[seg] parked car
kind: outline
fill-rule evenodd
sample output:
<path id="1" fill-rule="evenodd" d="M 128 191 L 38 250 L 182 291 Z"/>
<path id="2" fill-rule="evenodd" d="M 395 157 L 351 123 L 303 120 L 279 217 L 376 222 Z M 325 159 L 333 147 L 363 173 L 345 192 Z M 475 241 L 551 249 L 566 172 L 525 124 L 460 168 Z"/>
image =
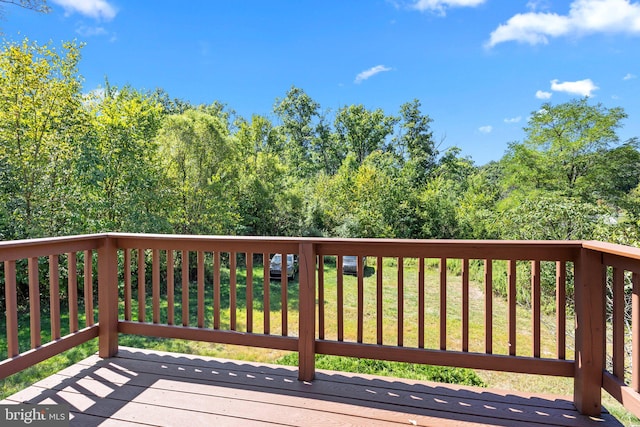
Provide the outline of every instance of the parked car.
<path id="1" fill-rule="evenodd" d="M 343 274 L 357 274 L 357 262 L 358 256 L 343 256 Z M 362 257 L 363 270 L 366 266 L 366 257 Z"/>
<path id="2" fill-rule="evenodd" d="M 280 278 L 282 275 L 282 254 L 274 254 L 270 261 L 270 277 L 275 278 Z M 298 270 L 298 261 L 296 256 L 292 254 L 287 254 L 286 267 L 286 274 L 289 279 L 293 279 Z"/>

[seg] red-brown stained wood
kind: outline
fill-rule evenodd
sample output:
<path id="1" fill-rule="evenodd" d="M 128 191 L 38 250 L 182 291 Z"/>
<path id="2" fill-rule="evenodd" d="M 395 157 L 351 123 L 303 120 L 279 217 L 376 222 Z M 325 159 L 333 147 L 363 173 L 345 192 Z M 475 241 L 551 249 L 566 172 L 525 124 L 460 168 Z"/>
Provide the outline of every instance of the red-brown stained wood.
<path id="1" fill-rule="evenodd" d="M 270 269 L 270 259 L 268 253 L 264 253 L 263 256 L 263 328 L 264 334 L 270 334 Z"/>
<path id="2" fill-rule="evenodd" d="M 53 341 L 60 338 L 61 331 L 60 328 L 60 301 L 59 278 L 59 259 L 58 255 L 50 255 L 49 258 L 50 304 L 50 315 L 51 337 Z"/>
<path id="3" fill-rule="evenodd" d="M 299 250 L 299 321 L 298 342 L 299 366 L 298 379 L 302 381 L 312 381 L 315 375 L 315 288 L 315 275 L 316 255 L 312 243 L 301 243 Z M 283 272 L 286 276 L 286 271 L 284 268 Z"/>
<path id="4" fill-rule="evenodd" d="M 189 310 L 189 252 L 184 249 L 181 253 L 181 284 L 182 296 L 181 300 L 182 312 L 182 326 L 189 326 L 189 319 L 190 315 Z"/>
<path id="5" fill-rule="evenodd" d="M 632 275 L 632 353 L 631 362 L 632 370 L 631 387 L 636 392 L 640 392 L 640 274 L 635 272 Z"/>
<path id="6" fill-rule="evenodd" d="M 564 360 L 566 357 L 566 262 L 562 261 L 556 261 L 556 329 L 557 333 L 556 356 L 559 359 Z"/>
<path id="7" fill-rule="evenodd" d="M 440 311 L 440 350 L 447 350 L 447 262 L 446 258 L 441 258 L 439 264 L 439 274 L 440 278 L 439 282 L 440 286 L 440 301 L 439 305 Z"/>
<path id="8" fill-rule="evenodd" d="M 281 273 L 280 277 L 281 289 L 281 336 L 288 336 L 288 258 L 287 253 L 281 253 Z"/>
<path id="9" fill-rule="evenodd" d="M 376 318 L 377 340 L 378 345 L 383 345 L 383 274 L 382 257 L 377 257 L 377 270 L 376 293 Z"/>
<path id="10" fill-rule="evenodd" d="M 469 259 L 463 259 L 462 262 L 462 351 L 466 353 L 469 349 Z"/>
<path id="11" fill-rule="evenodd" d="M 167 324 L 172 325 L 175 323 L 175 293 L 174 260 L 174 254 L 172 249 L 166 250 L 167 277 Z"/>
<path id="12" fill-rule="evenodd" d="M 230 302 L 229 300 L 230 320 L 230 330 L 236 330 L 236 294 L 237 290 L 236 281 L 236 253 L 233 252 L 229 254 L 230 266 L 230 276 L 229 293 Z"/>
<path id="13" fill-rule="evenodd" d="M 114 240 L 111 238 L 106 238 L 98 249 L 98 305 L 99 309 L 98 313 L 99 319 L 99 356 L 104 358 L 113 357 L 118 351 L 118 273 L 117 250 Z"/>
<path id="14" fill-rule="evenodd" d="M 17 300 L 16 277 L 16 261 L 4 261 L 5 296 L 6 314 L 6 326 L 7 338 L 8 356 L 9 358 L 17 356 L 19 353 L 18 330 Z"/>
<path id="15" fill-rule="evenodd" d="M 337 340 L 341 342 L 344 340 L 344 286 L 343 259 L 342 255 L 338 255 L 336 260 L 337 276 L 337 284 L 336 288 L 337 296 L 336 308 L 337 312 Z"/>
<path id="16" fill-rule="evenodd" d="M 29 301 L 30 309 L 30 321 L 31 343 L 31 348 L 33 349 L 41 345 L 41 334 L 40 311 L 40 298 L 39 283 L 38 258 L 28 258 Z"/>
<path id="17" fill-rule="evenodd" d="M 197 254 L 197 325 L 200 329 L 204 327 L 205 319 L 205 296 L 204 277 L 205 273 L 204 268 L 204 251 L 198 251 Z"/>
<path id="18" fill-rule="evenodd" d="M 614 266 L 612 271 L 613 277 L 612 289 L 613 295 L 612 323 L 613 333 L 613 352 L 612 356 L 613 362 L 613 374 L 619 378 L 624 379 L 624 361 L 625 353 L 624 349 L 625 323 L 624 317 L 625 313 L 624 284 L 624 272 L 620 269 Z"/>
<path id="19" fill-rule="evenodd" d="M 362 257 L 358 256 L 356 261 L 357 267 L 357 343 L 363 343 L 364 323 L 364 270 L 363 261 Z"/>
<path id="20" fill-rule="evenodd" d="M 145 250 L 141 248 L 138 251 L 138 269 L 137 273 L 138 291 L 138 322 L 145 322 L 146 314 L 146 288 L 145 284 L 146 280 L 146 269 Z"/>
<path id="21" fill-rule="evenodd" d="M 78 295 L 77 272 L 77 256 L 75 252 L 71 252 L 67 254 L 68 266 L 68 284 L 69 306 L 69 316 L 70 332 L 75 332 L 79 330 L 78 321 Z"/>
<path id="22" fill-rule="evenodd" d="M 397 273 L 397 284 L 398 288 L 397 293 L 397 346 L 403 346 L 404 340 L 404 272 L 404 259 L 399 256 L 397 266 L 398 264 Z"/>
<path id="23" fill-rule="evenodd" d="M 214 289 L 213 290 L 214 295 L 213 308 L 213 325 L 214 329 L 220 329 L 221 314 L 220 316 L 221 308 L 221 255 L 219 251 L 215 251 L 213 257 L 214 257 L 213 264 L 214 262 L 213 285 Z M 231 259 L 231 253 L 230 256 Z"/>
<path id="24" fill-rule="evenodd" d="M 246 323 L 247 321 L 246 330 L 248 332 L 253 332 L 253 253 L 246 253 Z"/>
<path id="25" fill-rule="evenodd" d="M 536 260 L 531 262 L 531 269 L 532 295 L 531 299 L 532 303 L 532 341 L 533 357 L 540 357 L 541 347 L 541 293 L 540 270 L 540 261 Z"/>
<path id="26" fill-rule="evenodd" d="M 509 260 L 507 268 L 508 272 L 507 278 L 508 284 L 508 293 L 507 297 L 508 303 L 508 335 L 509 355 L 514 356 L 516 355 L 516 330 L 517 326 L 516 319 L 516 305 L 517 301 L 516 294 L 516 260 Z"/>
<path id="27" fill-rule="evenodd" d="M 152 252 L 152 323 L 160 323 L 160 258 L 158 249 L 153 249 Z"/>
<path id="28" fill-rule="evenodd" d="M 325 339 L 325 311 L 324 306 L 325 302 L 324 287 L 324 256 L 318 256 L 318 268 L 317 266 L 318 274 L 318 330 L 318 338 L 321 340 Z"/>
<path id="29" fill-rule="evenodd" d="M 0 379 L 4 379 L 8 376 L 21 371 L 51 357 L 78 346 L 98 336 L 99 325 L 93 325 L 66 336 L 58 340 L 46 343 L 37 348 L 21 353 L 14 358 L 0 362 Z"/>
<path id="30" fill-rule="evenodd" d="M 95 322 L 93 304 L 93 250 L 86 250 L 84 253 L 84 300 L 85 306 L 86 326 L 92 326 Z"/>
<path id="31" fill-rule="evenodd" d="M 132 297 L 131 278 L 131 249 L 124 249 L 124 254 L 123 256 L 124 260 L 123 269 L 124 291 L 124 320 L 130 321 L 132 316 L 132 310 L 131 301 Z"/>
<path id="32" fill-rule="evenodd" d="M 425 265 L 424 258 L 419 258 L 418 263 L 418 348 L 424 348 L 425 340 L 425 271 Z"/>
<path id="33" fill-rule="evenodd" d="M 493 354 L 493 279 L 493 261 L 487 258 L 484 262 L 484 282 L 485 304 L 485 353 L 489 354 Z"/>
<path id="34" fill-rule="evenodd" d="M 591 250 L 584 249 L 575 263 L 575 352 L 574 403 L 579 411 L 584 414 L 595 416 L 601 413 L 601 386 L 603 382 L 605 344 L 604 315 L 605 280 L 601 254 Z"/>

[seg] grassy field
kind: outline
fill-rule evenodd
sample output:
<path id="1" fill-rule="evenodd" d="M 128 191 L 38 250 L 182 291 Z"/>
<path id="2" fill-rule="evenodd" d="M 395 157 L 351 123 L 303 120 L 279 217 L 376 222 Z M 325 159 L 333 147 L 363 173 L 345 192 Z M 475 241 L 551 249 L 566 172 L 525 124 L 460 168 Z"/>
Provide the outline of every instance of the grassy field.
<path id="1" fill-rule="evenodd" d="M 318 355 L 318 368 L 354 371 L 488 386 L 497 388 L 567 395 L 573 394 L 573 383 L 571 379 L 493 372 L 446 369 L 334 358 Z M 235 359 L 287 364 L 295 363 L 297 355 L 282 351 L 187 341 L 133 336 L 120 336 L 120 345 Z M 5 397 L 97 351 L 97 342 L 94 340 L 50 359 L 0 382 L 0 397 Z M 281 281 L 272 281 L 269 285 L 271 300 L 269 310 L 264 310 L 262 299 L 264 282 L 261 265 L 255 265 L 253 275 L 253 331 L 261 334 L 264 312 L 270 316 L 271 333 L 278 335 L 282 332 Z M 462 282 L 459 272 L 459 262 L 449 260 L 447 279 L 447 349 L 461 350 L 462 328 Z M 425 277 L 425 348 L 439 348 L 440 287 L 439 283 L 438 260 L 426 260 Z M 404 347 L 416 347 L 418 342 L 418 259 L 405 259 L 404 264 Z M 397 341 L 398 312 L 397 260 L 385 259 L 383 263 L 383 327 L 384 344 L 395 345 Z M 469 291 L 469 351 L 484 352 L 484 290 L 482 284 L 471 280 Z M 364 342 L 376 343 L 376 274 L 378 266 L 369 258 L 364 281 Z M 335 267 L 328 262 L 325 266 L 325 339 L 337 339 L 337 276 Z M 507 304 L 503 297 L 493 296 L 493 354 L 508 354 Z M 356 341 L 357 278 L 344 275 L 344 295 L 345 341 Z M 521 300 L 517 310 L 517 355 L 532 356 L 531 324 L 532 320 L 531 310 L 526 308 L 526 301 Z M 554 312 L 546 312 L 541 323 L 541 357 L 555 357 L 556 340 Z M 237 289 L 236 330 L 246 331 L 246 270 L 237 268 Z M 297 309 L 297 277 L 287 287 L 288 323 L 288 335 L 296 335 L 298 326 Z M 222 294 L 221 329 L 229 328 L 231 315 L 229 307 L 229 270 L 222 269 Z M 639 422 L 612 399 L 605 397 L 605 406 L 627 425 Z M 205 294 L 205 315 L 207 327 L 213 323 L 213 288 L 207 279 Z M 27 312 L 20 316 L 20 336 L 21 350 L 26 350 L 29 344 L 29 317 Z M 190 324 L 195 326 L 197 315 L 197 286 L 193 282 L 190 286 Z M 175 285 L 176 325 L 181 323 L 181 287 L 179 283 Z M 42 342 L 49 341 L 48 313 L 42 313 Z M 132 319 L 137 320 L 136 283 L 134 278 L 133 288 Z M 147 284 L 147 322 L 151 319 L 151 286 Z M 61 321 L 63 333 L 68 332 L 68 317 L 63 306 Z M 161 301 L 161 321 L 166 321 L 166 290 Z M 6 357 L 6 343 L 3 336 L 0 340 L 0 357 Z M 567 340 L 567 358 L 573 358 L 573 341 Z M 567 320 L 567 330 L 573 330 L 573 319 L 569 316 Z M 4 317 L 0 321 L 0 330 L 5 330 Z M 125 306 L 121 302 L 121 314 Z"/>

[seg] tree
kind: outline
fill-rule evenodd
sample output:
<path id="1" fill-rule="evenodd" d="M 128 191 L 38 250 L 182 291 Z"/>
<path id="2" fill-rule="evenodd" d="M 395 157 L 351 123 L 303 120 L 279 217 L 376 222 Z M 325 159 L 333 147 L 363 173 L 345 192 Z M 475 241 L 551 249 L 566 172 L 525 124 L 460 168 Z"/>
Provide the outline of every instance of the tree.
<path id="1" fill-rule="evenodd" d="M 386 151 L 385 143 L 388 136 L 392 134 L 395 125 L 399 119 L 392 116 L 388 116 L 384 114 L 383 110 L 377 109 L 373 111 L 368 110 L 361 104 L 341 108 L 338 112 L 335 119 L 335 129 L 338 141 L 343 144 L 350 152 L 354 154 L 357 164 L 362 164 L 367 156 L 377 150 L 381 150 Z"/>
<path id="2" fill-rule="evenodd" d="M 311 148 L 315 133 L 315 121 L 318 117 L 319 104 L 315 101 L 301 89 L 294 86 L 292 86 L 283 99 L 277 99 L 274 108 L 274 110 L 282 122 L 282 131 L 286 138 L 286 151 L 287 161 L 290 166 L 292 171 L 299 177 L 309 176 L 314 170 L 311 160 Z"/>
<path id="3" fill-rule="evenodd" d="M 90 127 L 81 146 L 78 174 L 83 186 L 86 210 L 84 211 L 89 230 L 98 231 L 158 232 L 166 230 L 163 208 L 165 199 L 162 190 L 160 170 L 154 138 L 159 128 L 162 108 L 153 98 L 128 87 L 116 88 L 107 83 L 103 91 L 97 91 L 84 102 L 90 113 Z"/>
<path id="4" fill-rule="evenodd" d="M 48 45 L 41 46 L 26 39 L 19 43 L 6 43 L 0 53 L 0 162 L 3 168 L 2 186 L 10 213 L 12 231 L 5 232 L 6 237 L 20 238 L 55 234 L 60 231 L 56 219 L 60 218 L 61 207 L 73 200 L 69 173 L 75 145 L 83 119 L 81 113 L 81 84 L 77 68 L 81 47 L 73 43 L 64 43 L 61 52 Z"/>
<path id="5" fill-rule="evenodd" d="M 507 162 L 511 166 L 507 172 L 513 180 L 512 184 L 520 186 L 531 186 L 552 191 L 557 191 L 569 197 L 587 196 L 594 191 L 589 185 L 594 183 L 593 176 L 604 159 L 603 154 L 619 141 L 616 131 L 621 125 L 621 121 L 627 117 L 622 108 L 606 108 L 602 104 L 590 105 L 587 97 L 554 106 L 549 103 L 544 103 L 539 110 L 532 113 L 528 126 L 524 128 L 527 137 L 523 144 L 511 144 Z"/>
<path id="6" fill-rule="evenodd" d="M 169 180 L 169 195 L 172 202 L 169 218 L 175 232 L 183 234 L 234 234 L 238 220 L 236 196 L 238 151 L 229 135 L 224 118 L 207 113 L 204 108 L 200 110 L 188 110 L 182 114 L 169 116 L 165 118 L 156 140 L 159 147 L 161 164 Z"/>
<path id="7" fill-rule="evenodd" d="M 412 171 L 416 185 L 425 184 L 429 174 L 436 165 L 436 161 L 438 153 L 433 138 L 433 133 L 430 128 L 430 124 L 433 120 L 427 115 L 423 115 L 420 110 L 421 104 L 417 99 L 412 100 L 414 101 L 403 104 L 400 109 L 400 129 L 401 133 L 397 142 L 404 155 L 405 150 L 408 158 L 408 166 Z"/>

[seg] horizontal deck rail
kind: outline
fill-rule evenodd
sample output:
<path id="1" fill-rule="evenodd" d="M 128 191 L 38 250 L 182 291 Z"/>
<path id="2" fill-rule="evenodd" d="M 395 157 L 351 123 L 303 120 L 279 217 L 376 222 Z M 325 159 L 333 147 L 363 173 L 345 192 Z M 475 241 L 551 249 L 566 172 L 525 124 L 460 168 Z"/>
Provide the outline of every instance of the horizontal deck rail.
<path id="1" fill-rule="evenodd" d="M 583 414 L 599 415 L 602 388 L 635 414 L 640 415 L 640 350 L 639 249 L 597 242 L 563 241 L 458 241 L 150 235 L 118 233 L 8 242 L 0 242 L 6 333 L 6 358 L 0 362 L 0 379 L 98 336 L 100 357 L 109 357 L 118 352 L 118 334 L 132 334 L 298 351 L 300 380 L 313 379 L 315 354 L 324 354 L 534 374 L 574 377 L 574 404 Z M 284 274 L 271 281 L 270 260 L 274 254 L 293 254 L 299 268 L 294 280 Z M 29 348 L 19 326 L 19 314 L 29 319 Z M 506 318 L 506 330 L 497 330 L 495 318 Z M 427 324 L 438 325 L 437 333 L 428 333 Z M 50 331 L 42 331 L 43 320 L 50 324 Z M 498 287 L 507 298 L 495 298 Z M 355 257 L 355 269 L 346 267 Z M 60 317 L 69 318 L 62 326 Z"/>

